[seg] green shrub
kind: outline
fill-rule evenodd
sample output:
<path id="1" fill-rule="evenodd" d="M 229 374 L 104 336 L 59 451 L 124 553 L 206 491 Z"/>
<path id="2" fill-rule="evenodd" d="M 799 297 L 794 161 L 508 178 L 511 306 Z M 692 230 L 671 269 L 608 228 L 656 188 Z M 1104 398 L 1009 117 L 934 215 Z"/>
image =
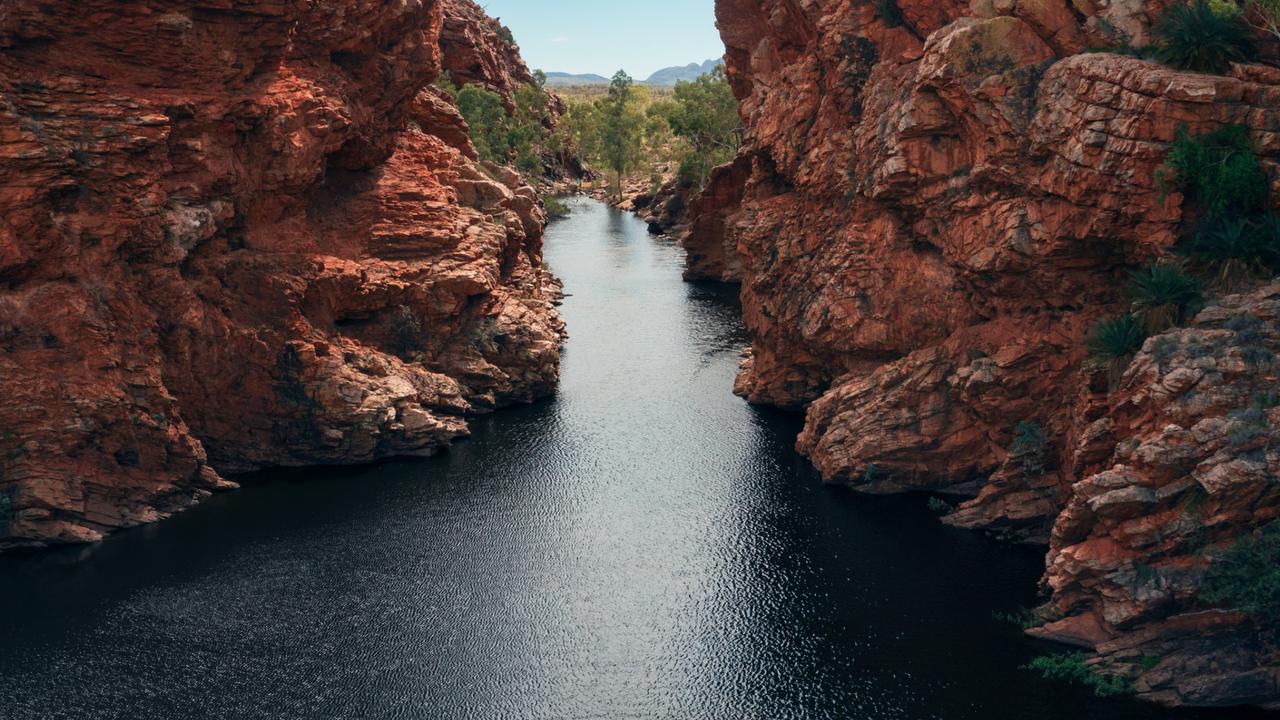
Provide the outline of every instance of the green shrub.
<path id="1" fill-rule="evenodd" d="M 515 164 L 518 170 L 527 176 L 538 176 L 542 174 L 545 168 L 542 158 L 530 151 L 518 152 Z"/>
<path id="2" fill-rule="evenodd" d="M 393 349 L 401 359 L 408 359 L 413 357 L 422 350 L 425 340 L 422 326 L 416 314 L 408 306 L 402 305 L 397 308 L 392 317 Z"/>
<path id="3" fill-rule="evenodd" d="M 1179 69 L 1218 74 L 1228 72 L 1232 62 L 1244 62 L 1253 57 L 1255 50 L 1249 30 L 1238 13 L 1217 12 L 1206 0 L 1193 0 L 1188 4 L 1169 7 L 1155 28 L 1159 44 L 1157 56 L 1162 62 Z"/>
<path id="4" fill-rule="evenodd" d="M 513 96 L 514 110 L 508 115 L 501 96 L 491 90 L 475 85 L 467 85 L 453 93 L 459 110 L 468 124 L 472 140 L 481 159 L 501 164 L 512 164 L 523 173 L 530 176 L 541 176 L 545 170 L 543 156 L 548 150 L 550 140 L 546 117 L 548 101 L 545 91 L 532 83 L 517 89 Z"/>
<path id="5" fill-rule="evenodd" d="M 1044 428 L 1037 423 L 1029 421 L 1022 421 L 1015 427 L 1014 438 L 1009 449 L 1011 456 L 1020 463 L 1024 477 L 1030 479 L 1043 475 L 1045 468 L 1046 449 L 1048 441 L 1048 436 Z"/>
<path id="6" fill-rule="evenodd" d="M 1280 616 L 1280 523 L 1274 523 L 1240 539 L 1219 558 L 1214 561 L 1206 577 L 1201 596 L 1206 601 L 1236 609 L 1249 614 L 1264 617 Z"/>
<path id="7" fill-rule="evenodd" d="M 1140 349 L 1147 338 L 1147 334 L 1141 323 L 1132 316 L 1125 315 L 1120 317 L 1107 318 L 1098 322 L 1088 340 L 1089 356 L 1096 361 L 1112 363 L 1127 359 Z"/>
<path id="8" fill-rule="evenodd" d="M 864 469 L 862 481 L 868 484 L 873 484 L 886 479 L 887 473 L 881 469 L 879 465 L 875 463 L 871 463 Z"/>
<path id="9" fill-rule="evenodd" d="M 565 218 L 570 215 L 570 210 L 567 204 L 557 197 L 552 195 L 545 195 L 541 198 L 547 220 L 556 220 Z"/>
<path id="10" fill-rule="evenodd" d="M 1061 619 L 1062 614 L 1050 606 L 1044 606 L 1037 608 L 1020 607 L 1013 611 L 993 613 L 993 617 L 998 621 L 1015 625 L 1025 630 L 1043 626 L 1047 623 Z"/>
<path id="11" fill-rule="evenodd" d="M 1202 290 L 1200 281 L 1184 272 L 1181 266 L 1171 263 L 1156 263 L 1134 272 L 1125 292 L 1131 301 L 1135 316 L 1141 321 L 1147 331 L 1153 334 L 1160 333 L 1185 321 L 1187 315 L 1200 303 Z"/>
<path id="12" fill-rule="evenodd" d="M 450 73 L 447 70 L 442 72 L 433 82 L 434 86 L 450 99 L 456 101 L 459 89 L 452 81 Z"/>
<path id="13" fill-rule="evenodd" d="M 1239 217 L 1215 220 L 1195 235 L 1190 246 L 1190 254 L 1194 260 L 1213 276 L 1215 284 L 1229 291 L 1252 278 L 1273 273 L 1280 265 L 1280 225 L 1268 217 L 1257 221 Z"/>
<path id="14" fill-rule="evenodd" d="M 1038 672 L 1047 680 L 1080 685 L 1091 688 L 1098 697 L 1111 697 L 1133 693 L 1133 688 L 1128 680 L 1119 676 L 1105 676 L 1097 674 L 1088 668 L 1085 655 L 1077 653 L 1063 655 L 1047 655 L 1036 658 L 1022 669 Z"/>
<path id="15" fill-rule="evenodd" d="M 927 502 L 927 506 L 930 511 L 940 515 L 950 514 L 955 508 L 949 503 L 937 497 L 930 497 Z"/>
<path id="16" fill-rule="evenodd" d="M 493 162 L 504 163 L 508 161 L 508 149 L 506 135 L 508 119 L 500 97 L 497 93 L 476 85 L 466 85 L 458 91 L 456 99 L 459 110 L 468 124 L 473 142 L 481 158 Z"/>
<path id="17" fill-rule="evenodd" d="M 1260 211 L 1264 207 L 1269 190 L 1268 177 L 1257 156 L 1247 126 L 1230 125 L 1211 132 L 1192 136 L 1185 126 L 1179 128 L 1169 151 L 1165 167 L 1174 173 L 1177 184 L 1192 200 L 1202 204 L 1208 216 L 1247 215 Z"/>

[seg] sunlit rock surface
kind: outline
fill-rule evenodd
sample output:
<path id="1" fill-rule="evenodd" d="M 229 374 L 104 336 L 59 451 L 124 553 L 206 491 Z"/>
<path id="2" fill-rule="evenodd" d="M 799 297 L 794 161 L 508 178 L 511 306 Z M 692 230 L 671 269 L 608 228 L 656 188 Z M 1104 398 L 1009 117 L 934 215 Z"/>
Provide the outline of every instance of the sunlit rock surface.
<path id="1" fill-rule="evenodd" d="M 553 304 L 559 289 L 541 263 L 542 216 L 534 191 L 508 170 L 478 165 L 460 114 L 429 85 L 442 67 L 441 30 L 466 34 L 475 7 L 431 0 L 304 3 L 252 0 L 217 2 L 13 1 L 0 10 L 0 393 L 0 489 L 7 511 L 0 519 L 0 547 L 94 540 L 113 529 L 154 521 L 232 485 L 222 475 L 269 466 L 364 462 L 391 456 L 429 454 L 467 432 L 466 415 L 549 394 L 557 381 L 561 327 Z M 527 77 L 514 49 L 476 72 Z"/>

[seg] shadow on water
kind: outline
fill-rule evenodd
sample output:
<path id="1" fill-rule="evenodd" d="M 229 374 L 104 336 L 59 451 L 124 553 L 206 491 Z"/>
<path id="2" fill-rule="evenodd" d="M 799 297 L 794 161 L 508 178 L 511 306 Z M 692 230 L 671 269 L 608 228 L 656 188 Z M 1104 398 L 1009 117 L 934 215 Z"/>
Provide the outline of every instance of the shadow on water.
<path id="1" fill-rule="evenodd" d="M 649 238 L 642 222 L 582 199 L 570 219 L 551 226 L 545 254 L 571 293 L 562 310 L 571 330 L 558 398 L 475 420 L 473 437 L 436 458 L 356 469 L 275 472 L 170 521 L 120 534 L 96 546 L 0 560 L 0 617 L 6 618 L 0 665 L 0 718 L 33 718 L 969 718 L 1104 719 L 1252 717 L 1253 713 L 1168 712 L 1134 703 L 1097 700 L 1076 689 L 1046 683 L 1017 668 L 1042 651 L 991 614 L 1033 604 L 1042 555 L 941 526 L 917 497 L 867 498 L 821 484 L 793 448 L 799 417 L 747 405 L 729 392 L 745 336 L 732 288 L 680 282 L 683 253 L 669 241 Z"/>

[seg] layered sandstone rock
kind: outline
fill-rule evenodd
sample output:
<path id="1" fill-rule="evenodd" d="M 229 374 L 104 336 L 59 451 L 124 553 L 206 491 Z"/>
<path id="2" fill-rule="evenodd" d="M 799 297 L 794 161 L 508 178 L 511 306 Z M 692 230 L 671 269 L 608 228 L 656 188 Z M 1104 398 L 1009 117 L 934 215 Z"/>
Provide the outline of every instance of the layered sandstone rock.
<path id="1" fill-rule="evenodd" d="M 752 401 L 807 410 L 807 423 L 798 443 L 826 478 L 867 492 L 934 491 L 971 497 L 948 521 L 1031 541 L 1055 543 L 1047 582 L 1056 608 L 1070 615 L 1100 619 L 1088 641 L 1107 654 L 1182 611 L 1182 605 L 1144 604 L 1139 587 L 1106 577 L 1157 552 L 1139 541 L 1088 570 L 1072 571 L 1077 544 L 1088 554 L 1093 536 L 1123 531 L 1084 512 L 1113 447 L 1165 428 L 1144 425 L 1106 434 L 1096 421 L 1113 413 L 1107 382 L 1086 368 L 1083 338 L 1097 318 L 1123 309 L 1122 288 L 1131 268 L 1167 254 L 1183 230 L 1182 196 L 1164 192 L 1157 174 L 1179 125 L 1201 132 L 1230 123 L 1246 124 L 1273 179 L 1280 151 L 1280 70 L 1239 65 L 1226 77 L 1180 72 L 1132 57 L 1080 51 L 1122 43 L 1143 45 L 1164 3 L 945 2 L 849 3 L 827 0 L 717 0 L 717 18 L 727 49 L 727 75 L 739 98 L 747 128 L 747 147 L 694 205 L 688 238 L 689 276 L 741 281 L 744 318 L 754 338 L 736 389 Z M 1175 683 L 1139 685 L 1153 698 L 1168 702 L 1231 703 L 1280 698 L 1278 689 L 1251 694 L 1227 687 L 1260 665 L 1235 661 L 1180 665 Z M 1225 518 L 1215 540 L 1238 536 L 1269 516 L 1280 498 L 1245 493 L 1239 501 L 1253 508 Z M 1149 538 L 1168 518 L 1116 494 L 1118 518 L 1146 524 Z M 1014 445 L 1020 423 L 1044 434 L 1034 458 Z M 1097 494 L 1144 481 L 1106 474 Z M 1187 642 L 1185 656 L 1206 656 Z"/>
<path id="2" fill-rule="evenodd" d="M 560 326 L 553 304 L 558 289 L 541 264 L 542 218 L 534 192 L 509 170 L 478 165 L 460 115 L 428 86 L 441 69 L 440 35 L 448 3 L 432 0 L 300 3 L 269 0 L 16 2 L 0 10 L 0 387 L 0 547 L 92 540 L 113 529 L 158 519 L 229 486 L 222 474 L 270 466 L 363 462 L 395 455 L 428 455 L 467 432 L 466 415 L 551 393 L 557 378 Z"/>
<path id="3" fill-rule="evenodd" d="M 1099 651 L 1107 665 L 1119 666 L 1135 677 L 1139 690 L 1159 700 L 1174 703 L 1275 703 L 1280 694 L 1280 653 L 1273 618 L 1252 618 L 1211 606 L 1199 598 L 1204 576 L 1213 559 L 1247 532 L 1280 519 L 1280 367 L 1274 351 L 1280 347 L 1280 282 L 1250 293 L 1225 297 L 1205 310 L 1188 326 L 1150 339 L 1097 412 L 1081 418 L 1083 429 L 1072 451 L 1072 475 L 1079 478 L 1054 526 L 1045 582 L 1052 595 L 1052 615 L 1066 617 L 1035 632 L 1042 637 L 1082 642 Z"/>
<path id="4" fill-rule="evenodd" d="M 445 4 L 445 15 L 439 43 L 443 54 L 442 61 L 451 81 L 459 86 L 469 84 L 481 85 L 500 94 L 510 111 L 513 106 L 513 96 L 520 87 L 533 82 L 533 75 L 522 60 L 510 30 L 497 19 L 489 17 L 479 5 L 471 0 L 449 0 Z"/>

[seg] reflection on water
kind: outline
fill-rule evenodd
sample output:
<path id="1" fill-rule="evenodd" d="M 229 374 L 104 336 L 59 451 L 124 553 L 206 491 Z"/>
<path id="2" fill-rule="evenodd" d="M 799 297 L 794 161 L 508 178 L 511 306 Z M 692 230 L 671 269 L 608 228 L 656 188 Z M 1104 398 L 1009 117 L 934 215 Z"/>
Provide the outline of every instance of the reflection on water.
<path id="1" fill-rule="evenodd" d="M 792 449 L 798 418 L 750 407 L 728 392 L 745 338 L 730 288 L 681 283 L 682 252 L 668 241 L 649 238 L 642 222 L 585 199 L 549 233 L 546 256 L 571 293 L 563 309 L 571 331 L 559 398 L 477 420 L 475 437 L 437 458 L 355 470 L 282 472 L 171 521 L 114 537 L 97 547 L 0 561 L 5 652 L 0 653 L 0 718 L 691 718 L 1157 718 L 1171 715 L 1145 706 L 1095 700 L 1080 691 L 1046 684 L 1016 668 L 1039 651 L 1015 630 L 992 619 L 992 612 L 1031 604 L 1041 559 L 1036 553 L 1001 547 L 977 535 L 941 527 L 916 498 L 862 498 L 820 484 Z"/>

